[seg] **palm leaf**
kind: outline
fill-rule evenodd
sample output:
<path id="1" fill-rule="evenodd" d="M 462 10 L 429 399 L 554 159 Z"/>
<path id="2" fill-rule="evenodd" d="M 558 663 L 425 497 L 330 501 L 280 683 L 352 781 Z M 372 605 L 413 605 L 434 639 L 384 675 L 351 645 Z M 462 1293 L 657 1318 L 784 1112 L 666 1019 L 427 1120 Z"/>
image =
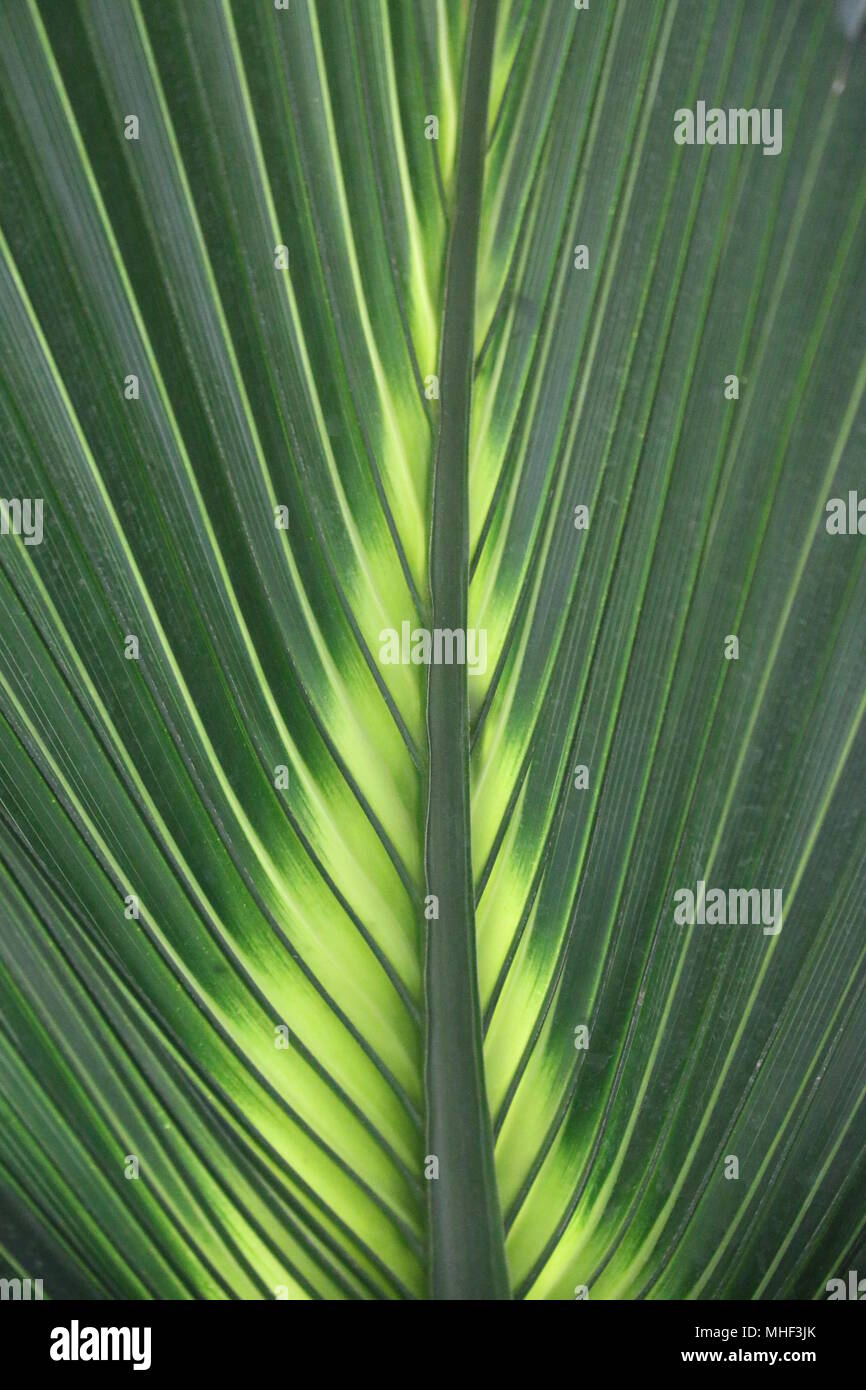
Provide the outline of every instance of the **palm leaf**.
<path id="1" fill-rule="evenodd" d="M 9 1275 L 42 1277 L 51 1298 L 466 1297 L 814 1297 L 866 1249 L 864 995 L 864 547 L 826 528 L 826 502 L 857 489 L 866 434 L 864 60 L 855 11 L 805 0 L 610 0 L 581 10 L 563 0 L 123 0 L 12 0 L 0 9 L 0 303 L 5 498 L 44 499 L 44 538 L 0 537 L 0 1247 Z M 783 149 L 676 144 L 673 112 L 697 104 L 782 110 Z M 676 925 L 675 893 L 698 884 L 783 891 L 783 929 Z M 383 634 L 404 626 L 485 632 L 485 667 L 386 661 Z"/>

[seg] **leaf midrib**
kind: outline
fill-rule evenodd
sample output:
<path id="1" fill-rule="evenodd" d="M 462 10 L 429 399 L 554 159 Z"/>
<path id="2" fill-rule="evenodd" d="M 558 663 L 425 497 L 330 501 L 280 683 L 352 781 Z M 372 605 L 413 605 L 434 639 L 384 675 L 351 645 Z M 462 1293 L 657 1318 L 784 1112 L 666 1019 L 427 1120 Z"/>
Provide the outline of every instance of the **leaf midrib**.
<path id="1" fill-rule="evenodd" d="M 427 893 L 439 899 L 439 918 L 426 922 L 425 979 L 426 1018 L 425 1085 L 427 1108 L 427 1162 L 435 1155 L 439 1173 L 428 1182 L 430 1245 L 430 1294 L 435 1299 L 508 1299 L 510 1294 L 494 1165 L 492 1129 L 485 1085 L 476 956 L 469 789 L 469 705 L 466 666 L 429 664 L 427 710 L 429 769 L 425 855 Z M 441 415 L 434 462 L 430 562 L 433 628 L 467 630 L 469 575 L 468 460 L 474 353 L 474 308 L 482 184 L 497 0 L 474 0 L 461 101 L 454 221 L 448 251 L 440 365 Z"/>

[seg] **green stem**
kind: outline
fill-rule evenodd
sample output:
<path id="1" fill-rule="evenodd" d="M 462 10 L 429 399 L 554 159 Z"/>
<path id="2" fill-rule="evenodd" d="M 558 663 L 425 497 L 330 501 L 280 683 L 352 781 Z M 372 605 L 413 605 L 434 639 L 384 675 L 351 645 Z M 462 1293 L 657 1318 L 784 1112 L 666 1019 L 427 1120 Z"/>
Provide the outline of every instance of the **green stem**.
<path id="1" fill-rule="evenodd" d="M 502 1299 L 510 1297 L 502 1223 L 494 1170 L 492 1130 L 485 1086 L 476 957 L 469 790 L 469 709 L 466 665 L 431 664 L 428 677 L 427 718 L 430 762 L 425 862 L 428 893 L 439 899 L 439 917 L 427 923 L 425 975 L 427 1015 L 425 1074 L 427 1110 L 427 1153 L 438 1160 L 438 1177 L 430 1181 L 431 1296 L 436 1299 Z M 435 458 L 430 563 L 433 628 L 466 631 L 468 611 L 469 539 L 468 512 L 468 451 L 474 353 L 474 311 L 476 268 L 490 79 L 497 0 L 473 0 L 461 111 L 455 214 L 448 254 L 440 374 L 441 418 Z"/>

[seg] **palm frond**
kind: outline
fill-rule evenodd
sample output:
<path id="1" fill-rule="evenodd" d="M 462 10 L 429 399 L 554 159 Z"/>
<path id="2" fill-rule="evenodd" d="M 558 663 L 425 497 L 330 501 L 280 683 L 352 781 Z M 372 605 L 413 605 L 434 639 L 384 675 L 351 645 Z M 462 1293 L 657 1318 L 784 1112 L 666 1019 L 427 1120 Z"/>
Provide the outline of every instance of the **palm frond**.
<path id="1" fill-rule="evenodd" d="M 11 0 L 0 9 L 0 412 L 4 499 L 42 499 L 43 538 L 4 528 L 0 563 L 0 1264 L 41 1277 L 50 1298 L 633 1298 L 815 1298 L 864 1241 L 866 959 L 862 940 L 866 676 L 864 541 L 827 528 L 827 503 L 862 488 L 866 381 L 866 61 L 854 11 L 802 0 L 600 0 L 584 10 L 564 0 L 75 0 Z M 678 925 L 675 894 L 699 886 L 782 892 L 782 927 Z M 783 113 L 781 147 L 676 143 L 674 113 L 698 105 Z M 485 634 L 477 667 L 385 659 L 382 636 L 405 628 Z"/>

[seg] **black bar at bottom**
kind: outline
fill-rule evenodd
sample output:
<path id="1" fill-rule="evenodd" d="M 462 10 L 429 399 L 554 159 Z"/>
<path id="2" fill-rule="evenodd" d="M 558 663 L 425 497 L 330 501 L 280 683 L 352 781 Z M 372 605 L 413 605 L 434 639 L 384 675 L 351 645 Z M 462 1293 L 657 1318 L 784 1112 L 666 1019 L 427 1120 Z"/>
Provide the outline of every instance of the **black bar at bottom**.
<path id="1" fill-rule="evenodd" d="M 15 1365 L 17 1374 L 30 1371 L 64 1376 L 137 1373 L 161 1380 L 167 1374 L 250 1375 L 254 1377 L 301 1373 L 310 1360 L 329 1375 L 345 1364 L 348 1374 L 406 1375 L 401 1340 L 390 1349 L 385 1336 L 422 1330 L 427 1317 L 420 1308 L 384 1314 L 373 1309 L 317 1308 L 289 1303 L 91 1302 L 4 1301 L 0 1306 L 0 1324 L 6 1363 Z M 486 1379 L 496 1362 L 520 1347 L 522 1361 L 535 1380 L 550 1368 L 549 1338 L 576 1374 L 601 1362 L 609 1372 L 665 1373 L 674 1369 L 804 1366 L 826 1375 L 861 1364 L 865 1311 L 839 1302 L 723 1303 L 575 1301 L 557 1312 L 534 1305 L 508 1310 L 503 1324 L 501 1304 L 485 1315 L 477 1302 L 461 1314 L 459 1305 L 439 1306 L 424 1338 L 422 1373 L 428 1384 L 440 1364 L 446 1376 L 464 1359 L 467 1332 Z"/>

